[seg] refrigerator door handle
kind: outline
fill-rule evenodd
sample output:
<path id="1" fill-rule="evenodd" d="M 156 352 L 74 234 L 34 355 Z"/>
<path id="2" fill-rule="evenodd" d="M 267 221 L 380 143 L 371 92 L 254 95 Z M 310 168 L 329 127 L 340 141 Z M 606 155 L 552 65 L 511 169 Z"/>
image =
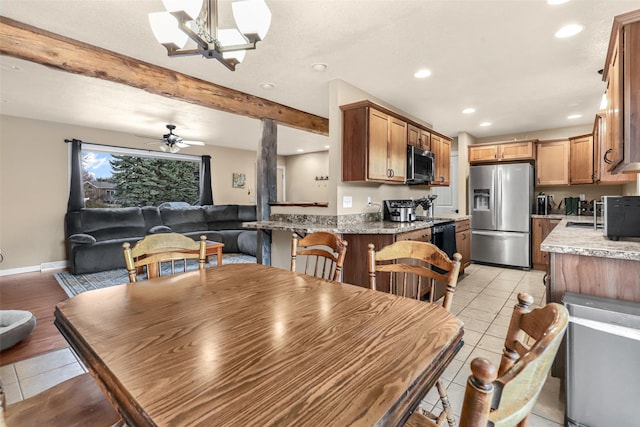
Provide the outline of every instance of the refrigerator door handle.
<path id="1" fill-rule="evenodd" d="M 502 171 L 500 167 L 496 167 L 496 179 L 494 180 L 495 194 L 495 198 L 496 206 L 494 219 L 495 223 L 495 230 L 502 230 L 502 223 L 501 218 L 503 206 L 503 198 L 501 185 L 502 181 Z"/>

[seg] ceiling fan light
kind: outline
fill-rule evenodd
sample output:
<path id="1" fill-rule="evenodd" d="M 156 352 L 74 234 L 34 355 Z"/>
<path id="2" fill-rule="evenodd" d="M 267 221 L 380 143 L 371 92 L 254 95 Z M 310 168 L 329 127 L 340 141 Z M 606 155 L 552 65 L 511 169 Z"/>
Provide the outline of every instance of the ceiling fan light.
<path id="1" fill-rule="evenodd" d="M 195 20 L 199 15 L 202 8 L 203 0 L 163 0 L 163 4 L 166 10 L 169 12 L 183 11 L 192 19 L 190 20 Z"/>
<path id="2" fill-rule="evenodd" d="M 160 145 L 159 147 L 161 151 L 166 152 L 167 152 L 167 150 L 168 146 L 163 144 L 164 145 Z"/>
<path id="3" fill-rule="evenodd" d="M 247 41 L 240 31 L 236 29 L 222 29 L 218 31 L 218 39 L 223 47 L 229 47 L 239 45 L 245 45 Z M 223 52 L 223 58 L 228 59 L 235 58 L 238 62 L 242 62 L 245 56 L 246 50 L 242 49 L 239 50 Z"/>
<path id="4" fill-rule="evenodd" d="M 271 20 L 271 13 L 267 5 L 264 0 L 235 0 L 232 4 L 232 10 L 234 19 L 239 30 L 244 34 L 257 34 L 260 39 L 263 40 L 269 28 Z"/>
<path id="5" fill-rule="evenodd" d="M 177 153 L 180 149 L 180 148 L 176 146 L 172 146 L 169 151 L 173 154 L 173 153 Z"/>
<path id="6" fill-rule="evenodd" d="M 187 44 L 188 38 L 187 34 L 180 30 L 177 19 L 168 12 L 156 12 L 148 15 L 151 28 L 156 39 L 160 44 L 167 45 L 173 44 L 178 49 L 182 49 Z"/>

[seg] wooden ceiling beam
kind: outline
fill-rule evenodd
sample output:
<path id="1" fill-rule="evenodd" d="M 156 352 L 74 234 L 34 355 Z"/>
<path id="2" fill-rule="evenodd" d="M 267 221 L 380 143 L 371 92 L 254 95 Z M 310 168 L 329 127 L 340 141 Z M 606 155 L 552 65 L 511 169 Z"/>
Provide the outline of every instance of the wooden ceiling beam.
<path id="1" fill-rule="evenodd" d="M 53 33 L 4 17 L 0 17 L 0 54 L 14 57 L 72 73 L 101 79 L 123 84 L 144 90 L 150 93 L 188 102 L 209 108 L 258 119 L 272 119 L 280 124 L 302 130 L 324 135 L 328 135 L 328 119 L 308 113 L 258 97 L 218 85 L 172 70 L 148 63 L 114 52 Z"/>

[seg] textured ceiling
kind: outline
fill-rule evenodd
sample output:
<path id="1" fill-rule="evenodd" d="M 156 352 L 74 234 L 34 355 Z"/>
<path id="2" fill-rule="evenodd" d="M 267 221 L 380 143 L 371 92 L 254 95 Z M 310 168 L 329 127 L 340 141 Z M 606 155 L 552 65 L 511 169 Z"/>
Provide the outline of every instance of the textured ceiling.
<path id="1" fill-rule="evenodd" d="M 640 1 L 574 0 L 559 6 L 550 6 L 543 0 L 484 1 L 480 0 L 267 0 L 273 15 L 270 32 L 232 73 L 217 62 L 198 57 L 168 58 L 163 47 L 156 43 L 148 26 L 147 13 L 163 10 L 161 0 L 1 0 L 1 15 L 44 29 L 321 116 L 328 117 L 328 83 L 335 78 L 343 80 L 427 122 L 449 137 L 465 131 L 477 137 L 507 134 L 592 123 L 605 87 L 597 70 L 603 68 L 613 15 L 640 8 Z M 163 134 L 165 123 L 175 123 L 184 139 L 199 139 L 215 145 L 255 149 L 259 134 L 260 122 L 153 95 L 118 84 L 52 70 L 13 58 L 1 57 L 0 93 L 2 113 L 145 135 Z M 280 126 L 279 131 L 279 154 L 295 154 L 298 147 L 307 151 L 323 150 L 327 138 Z M 558 40 L 553 35 L 558 28 L 573 21 L 584 25 L 584 31 L 571 39 Z M 423 66 L 433 71 L 430 78 L 416 80 L 412 74 Z M 222 23 L 228 20 L 229 1 L 221 1 Z M 315 72 L 310 65 L 319 62 L 329 65 L 325 72 Z M 466 116 L 460 112 L 467 107 L 475 107 L 476 113 Z M 276 87 L 266 91 L 258 86 L 267 81 Z M 583 114 L 581 119 L 567 120 L 569 114 Z M 492 126 L 480 127 L 482 121 L 492 122 Z"/>

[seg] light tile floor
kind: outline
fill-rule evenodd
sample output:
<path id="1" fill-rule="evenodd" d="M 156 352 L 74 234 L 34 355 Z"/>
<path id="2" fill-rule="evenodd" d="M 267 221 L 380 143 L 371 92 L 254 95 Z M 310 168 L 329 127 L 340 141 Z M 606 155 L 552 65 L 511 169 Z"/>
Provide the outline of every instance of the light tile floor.
<path id="1" fill-rule="evenodd" d="M 442 375 L 457 421 L 461 410 L 467 378 L 470 374 L 470 362 L 477 357 L 486 357 L 498 368 L 513 307 L 517 301 L 517 293 L 526 292 L 534 297 L 536 306 L 544 303 L 545 288 L 543 284 L 544 271 L 525 271 L 473 264 L 465 270 L 465 275 L 458 283 L 452 305 L 452 312 L 464 322 L 464 345 L 451 363 Z M 563 427 L 565 410 L 563 400 L 560 395 L 560 379 L 549 376 L 529 419 L 529 427 Z M 437 392 L 434 387 L 421 403 L 421 407 L 437 413 L 442 409 Z"/>
<path id="2" fill-rule="evenodd" d="M 519 292 L 527 292 L 533 296 L 537 305 L 542 303 L 545 290 L 542 281 L 544 273 L 537 271 L 523 271 L 473 264 L 465 270 L 465 275 L 458 283 L 451 311 L 465 323 L 464 345 L 442 376 L 448 390 L 448 394 L 457 418 L 460 414 L 466 381 L 470 373 L 469 366 L 472 359 L 481 356 L 486 357 L 498 366 L 512 310 Z M 12 364 L 0 367 L 0 377 L 3 383 L 8 404 L 25 399 L 59 383 L 88 371 L 68 347 Z M 564 425 L 564 405 L 560 397 L 560 382 L 558 378 L 549 377 L 529 419 L 529 427 L 555 427 Z M 426 408 L 441 407 L 435 388 L 426 396 L 421 405 Z"/>

